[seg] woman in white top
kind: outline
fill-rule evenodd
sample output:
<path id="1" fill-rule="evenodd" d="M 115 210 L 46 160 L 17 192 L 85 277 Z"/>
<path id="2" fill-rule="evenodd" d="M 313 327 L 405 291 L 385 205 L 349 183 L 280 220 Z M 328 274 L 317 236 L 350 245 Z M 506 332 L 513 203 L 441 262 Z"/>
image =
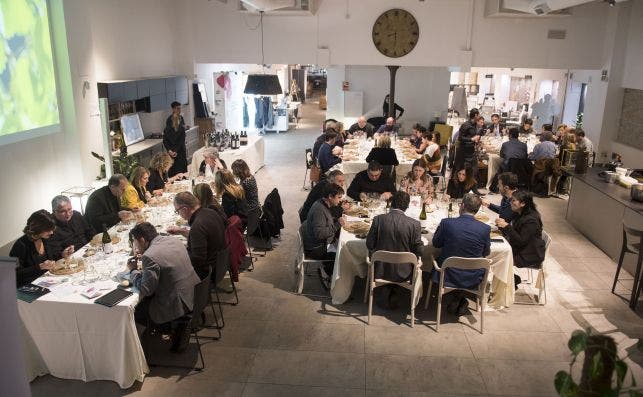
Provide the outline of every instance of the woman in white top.
<path id="1" fill-rule="evenodd" d="M 423 154 L 430 158 L 433 157 L 434 153 L 440 149 L 439 145 L 434 141 L 434 134 L 426 132 L 422 136 L 422 140 L 420 146 L 416 151 L 419 154 Z"/>
<path id="2" fill-rule="evenodd" d="M 219 158 L 217 149 L 213 147 L 207 147 L 203 152 L 204 159 L 201 163 L 199 169 L 199 175 L 208 178 L 214 178 L 217 171 L 224 169 L 227 169 L 225 162 Z"/>

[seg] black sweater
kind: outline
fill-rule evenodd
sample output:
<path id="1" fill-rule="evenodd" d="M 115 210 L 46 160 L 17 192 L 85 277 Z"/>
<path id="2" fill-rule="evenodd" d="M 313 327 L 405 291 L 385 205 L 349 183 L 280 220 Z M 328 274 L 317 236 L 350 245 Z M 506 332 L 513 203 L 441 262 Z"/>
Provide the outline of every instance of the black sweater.
<path id="1" fill-rule="evenodd" d="M 62 258 L 62 251 L 69 246 L 73 244 L 75 251 L 87 244 L 93 237 L 95 233 L 91 226 L 87 222 L 79 212 L 74 211 L 72 216 L 69 222 L 62 222 L 56 218 L 56 228 L 54 234 L 48 239 L 44 240 L 47 251 L 53 260 L 57 260 Z"/>
<path id="2" fill-rule="evenodd" d="M 49 258 L 46 249 L 44 254 L 40 255 L 37 251 L 34 243 L 28 236 L 24 235 L 16 241 L 12 247 L 9 255 L 12 257 L 17 257 L 19 262 L 18 267 L 16 270 L 16 276 L 17 286 L 21 286 L 32 282 L 47 271 L 40 269 L 39 265 Z"/>
<path id="3" fill-rule="evenodd" d="M 389 176 L 382 174 L 377 181 L 370 180 L 368 176 L 367 169 L 356 174 L 347 191 L 347 195 L 357 201 L 360 201 L 359 193 L 376 193 L 381 194 L 385 192 L 393 193 L 396 191 L 395 184 Z"/>
<path id="4" fill-rule="evenodd" d="M 542 222 L 538 211 L 528 211 L 518 215 L 511 223 L 502 230 L 503 235 L 506 237 L 512 248 L 515 266 L 520 267 L 537 267 L 543 262 L 545 255 L 545 244 L 542 238 Z"/>

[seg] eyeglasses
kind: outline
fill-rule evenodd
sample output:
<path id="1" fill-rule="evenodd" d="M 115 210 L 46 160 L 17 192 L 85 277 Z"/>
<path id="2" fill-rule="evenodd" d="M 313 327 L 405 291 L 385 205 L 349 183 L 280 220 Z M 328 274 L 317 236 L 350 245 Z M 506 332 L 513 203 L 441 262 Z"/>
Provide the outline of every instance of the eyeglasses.
<path id="1" fill-rule="evenodd" d="M 174 213 L 178 215 L 181 209 L 185 208 L 185 206 L 182 206 L 176 209 L 175 209 Z"/>

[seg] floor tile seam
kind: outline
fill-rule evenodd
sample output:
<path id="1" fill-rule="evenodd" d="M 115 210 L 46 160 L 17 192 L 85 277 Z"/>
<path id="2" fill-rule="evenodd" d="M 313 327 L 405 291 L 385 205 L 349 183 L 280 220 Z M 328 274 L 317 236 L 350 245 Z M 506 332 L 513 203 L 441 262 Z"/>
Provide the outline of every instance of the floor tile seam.
<path id="1" fill-rule="evenodd" d="M 365 390 L 365 388 L 353 387 L 345 387 L 327 386 L 329 385 L 324 386 L 308 385 L 297 384 L 279 383 L 267 382 L 253 381 L 251 382 L 244 382 L 247 384 L 263 385 L 286 386 L 297 386 L 312 387 L 316 387 L 328 389 L 354 390 Z"/>
<path id="2" fill-rule="evenodd" d="M 429 358 L 442 358 L 440 359 L 448 358 L 459 359 L 472 360 L 476 360 L 475 356 L 464 356 L 442 355 L 438 355 L 416 354 L 392 353 L 386 353 L 366 352 L 364 356 L 387 356 L 406 357 Z"/>

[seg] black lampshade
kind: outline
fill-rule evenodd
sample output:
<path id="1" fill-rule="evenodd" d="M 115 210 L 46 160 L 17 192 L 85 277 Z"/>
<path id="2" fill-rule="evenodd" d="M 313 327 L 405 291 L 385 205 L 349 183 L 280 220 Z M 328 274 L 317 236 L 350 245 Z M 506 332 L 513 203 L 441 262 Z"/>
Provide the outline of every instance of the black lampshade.
<path id="1" fill-rule="evenodd" d="M 248 76 L 247 82 L 244 91 L 245 94 L 262 95 L 274 95 L 283 94 L 282 89 L 277 75 L 252 74 Z"/>

